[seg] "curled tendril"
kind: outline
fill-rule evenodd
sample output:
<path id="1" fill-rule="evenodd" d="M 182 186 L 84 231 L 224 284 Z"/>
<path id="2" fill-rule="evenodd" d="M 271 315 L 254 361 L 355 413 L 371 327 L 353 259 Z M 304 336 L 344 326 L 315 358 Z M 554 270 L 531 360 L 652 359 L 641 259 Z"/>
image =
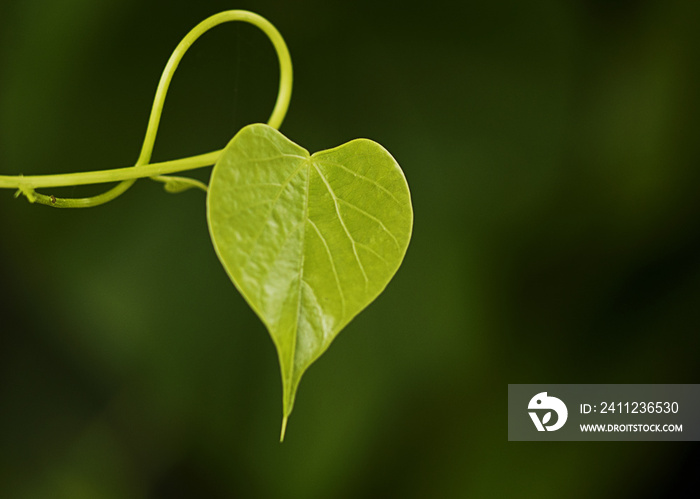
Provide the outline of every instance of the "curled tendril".
<path id="1" fill-rule="evenodd" d="M 272 112 L 267 122 L 272 128 L 279 128 L 285 117 L 291 96 L 292 84 L 292 64 L 288 49 L 281 35 L 271 23 L 261 16 L 251 12 L 242 10 L 230 10 L 213 15 L 201 22 L 186 35 L 177 46 L 168 61 L 159 81 L 149 119 L 146 133 L 138 160 L 128 173 L 125 168 L 80 174 L 37 176 L 0 176 L 0 188 L 18 188 L 15 196 L 24 195 L 30 202 L 64 208 L 77 208 L 98 206 L 116 198 L 128 190 L 138 178 L 150 177 L 154 180 L 164 182 L 166 190 L 170 192 L 179 192 L 191 187 L 197 187 L 206 191 L 206 185 L 198 181 L 182 177 L 169 177 L 162 174 L 192 169 L 213 164 L 220 154 L 221 150 L 184 159 L 155 164 L 150 164 L 153 149 L 167 92 L 174 73 L 187 50 L 200 36 L 217 25 L 233 21 L 247 22 L 261 29 L 273 44 L 279 61 L 280 77 L 277 99 Z M 37 193 L 34 188 L 43 187 L 77 185 L 111 181 L 121 181 L 116 186 L 96 196 L 84 198 L 59 198 Z"/>

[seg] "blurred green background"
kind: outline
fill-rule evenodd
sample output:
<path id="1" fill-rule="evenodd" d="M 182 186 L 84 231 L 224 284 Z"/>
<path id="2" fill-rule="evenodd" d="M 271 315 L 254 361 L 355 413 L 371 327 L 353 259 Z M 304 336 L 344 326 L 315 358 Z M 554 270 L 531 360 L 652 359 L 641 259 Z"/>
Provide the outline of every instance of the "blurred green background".
<path id="1" fill-rule="evenodd" d="M 351 323 L 303 379 L 284 445 L 277 442 L 281 415 L 281 387 L 275 350 L 265 330 L 222 271 L 208 237 L 203 193 L 165 194 L 159 184 L 143 180 L 117 201 L 89 210 L 54 210 L 13 199 L 11 190 L 0 191 L 0 498 L 100 498 L 611 497 L 673 497 L 698 491 L 699 445 L 688 443 L 507 442 L 506 403 L 507 383 L 700 383 L 700 195 L 700 2 L 684 1 L 387 2 L 359 0 L 351 2 L 64 0 L 2 0 L 0 7 L 0 174 L 62 173 L 126 166 L 136 161 L 158 78 L 175 44 L 200 20 L 223 9 L 244 8 L 263 14 L 284 34 L 295 65 L 295 86 L 283 133 L 313 152 L 360 136 L 380 141 L 401 163 L 413 193 L 415 232 L 402 268 L 382 296 Z M 273 47 L 255 27 L 232 22 L 207 34 L 188 52 L 173 81 L 153 159 L 164 160 L 220 149 L 246 123 L 266 121 L 275 100 L 278 73 Z M 57 195 L 82 196 L 101 191 L 95 186 L 54 191 Z"/>

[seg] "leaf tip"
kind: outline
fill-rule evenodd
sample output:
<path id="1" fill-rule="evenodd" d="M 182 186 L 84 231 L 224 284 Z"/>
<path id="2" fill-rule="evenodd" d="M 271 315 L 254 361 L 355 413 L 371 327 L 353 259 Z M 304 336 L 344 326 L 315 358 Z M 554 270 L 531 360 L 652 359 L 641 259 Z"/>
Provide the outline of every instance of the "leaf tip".
<path id="1" fill-rule="evenodd" d="M 283 417 L 281 431 L 280 438 L 280 442 L 281 444 L 284 440 L 288 418 L 288 415 L 285 414 Z"/>

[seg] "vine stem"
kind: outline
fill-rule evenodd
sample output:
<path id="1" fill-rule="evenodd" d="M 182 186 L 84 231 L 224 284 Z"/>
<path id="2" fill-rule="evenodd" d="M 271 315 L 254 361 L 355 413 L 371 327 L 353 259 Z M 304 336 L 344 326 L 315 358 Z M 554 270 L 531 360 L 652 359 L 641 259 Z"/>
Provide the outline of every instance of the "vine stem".
<path id="1" fill-rule="evenodd" d="M 178 44 L 168 61 L 158 84 L 143 144 L 135 166 L 108 170 L 65 174 L 22 176 L 0 176 L 0 188 L 11 188 L 18 189 L 18 193 L 26 196 L 29 201 L 56 207 L 92 207 L 111 201 L 129 189 L 138 178 L 157 177 L 159 181 L 168 181 L 168 177 L 159 177 L 163 175 L 194 169 L 214 164 L 223 150 L 176 160 L 150 164 L 153 149 L 167 92 L 174 73 L 187 50 L 199 37 L 212 28 L 220 24 L 233 21 L 241 21 L 250 23 L 262 30 L 272 43 L 278 58 L 280 70 L 280 79 L 277 100 L 267 123 L 272 127 L 278 129 L 283 121 L 288 108 L 291 95 L 293 77 L 291 58 L 287 47 L 281 35 L 273 25 L 260 15 L 245 10 L 230 10 L 213 15 L 198 24 Z M 103 183 L 119 181 L 118 185 L 99 195 L 87 198 L 58 198 L 34 192 L 35 188 L 60 187 Z"/>
<path id="2" fill-rule="evenodd" d="M 112 169 L 77 173 L 27 176 L 0 176 L 0 188 L 7 188 L 30 189 L 52 187 L 62 187 L 135 180 L 141 178 L 146 178 L 200 168 L 212 165 L 219 157 L 221 150 L 176 160 Z"/>

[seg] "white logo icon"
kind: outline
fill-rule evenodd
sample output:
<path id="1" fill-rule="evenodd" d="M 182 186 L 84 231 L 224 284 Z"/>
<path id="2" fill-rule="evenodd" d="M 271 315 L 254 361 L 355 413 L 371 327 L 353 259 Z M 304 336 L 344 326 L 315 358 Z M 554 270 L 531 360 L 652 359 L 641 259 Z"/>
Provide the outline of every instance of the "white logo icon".
<path id="1" fill-rule="evenodd" d="M 551 396 L 547 396 L 547 392 L 541 392 L 533 397 L 528 404 L 528 409 L 548 409 L 549 411 L 545 413 L 541 421 L 538 416 L 537 412 L 528 412 L 538 431 L 555 431 L 561 428 L 566 422 L 568 415 L 568 411 L 566 406 L 560 399 Z M 556 424 L 551 425 L 546 425 L 550 420 L 552 415 L 552 411 L 556 412 L 557 416 Z"/>

